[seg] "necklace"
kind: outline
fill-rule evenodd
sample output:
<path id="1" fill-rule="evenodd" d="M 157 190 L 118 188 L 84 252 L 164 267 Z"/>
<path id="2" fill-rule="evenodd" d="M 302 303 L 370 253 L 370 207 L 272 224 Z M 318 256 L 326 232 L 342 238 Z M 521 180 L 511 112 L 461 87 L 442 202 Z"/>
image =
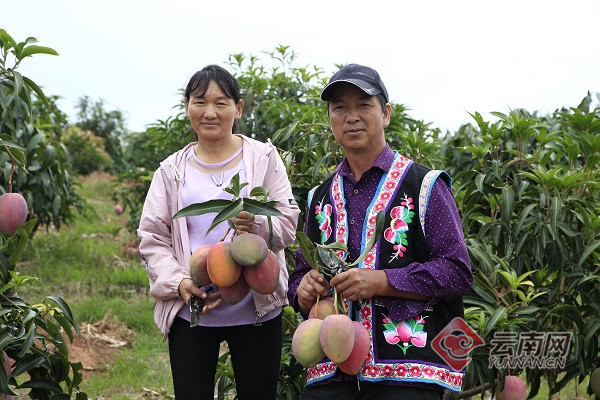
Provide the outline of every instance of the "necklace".
<path id="1" fill-rule="evenodd" d="M 220 178 L 218 182 L 214 175 L 210 174 L 210 177 L 213 182 L 214 183 L 216 187 L 221 187 L 223 183 L 224 177 L 224 172 L 220 174 Z"/>
<path id="2" fill-rule="evenodd" d="M 227 164 L 237 157 L 242 151 L 241 147 L 239 150 L 235 152 L 232 156 L 225 160 L 217 163 L 211 164 L 212 163 L 207 163 L 201 160 L 195 155 L 195 151 L 192 151 L 192 156 L 197 163 L 205 167 L 210 168 L 217 168 L 223 166 Z M 222 184 L 222 180 L 221 178 L 221 182 Z"/>

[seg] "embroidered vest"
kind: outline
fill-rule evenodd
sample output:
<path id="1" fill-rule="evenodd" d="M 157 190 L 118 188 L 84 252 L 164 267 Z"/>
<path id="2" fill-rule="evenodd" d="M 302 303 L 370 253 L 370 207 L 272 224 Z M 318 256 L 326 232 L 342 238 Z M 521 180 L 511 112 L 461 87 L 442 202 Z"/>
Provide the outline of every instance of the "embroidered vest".
<path id="1" fill-rule="evenodd" d="M 460 392 L 464 373 L 452 370 L 432 348 L 430 342 L 455 317 L 463 317 L 464 313 L 462 298 L 439 302 L 432 307 L 406 321 L 394 321 L 381 299 L 376 297 L 362 302 L 360 308 L 355 304 L 349 306 L 350 317 L 364 325 L 369 332 L 371 343 L 370 353 L 357 378 L 369 382 L 388 381 L 407 383 L 435 384 Z M 381 179 L 375 195 L 367 209 L 362 234 L 361 252 L 374 231 L 377 211 L 385 210 L 385 223 L 383 233 L 366 257 L 357 267 L 372 269 L 403 268 L 413 262 L 425 262 L 429 256 L 425 235 L 425 217 L 430 194 L 436 179 L 440 176 L 450 187 L 451 179 L 445 172 L 432 170 L 415 163 L 406 157 L 396 153 L 391 168 Z M 335 174 L 310 192 L 308 202 L 307 235 L 315 242 L 324 244 L 336 242 L 348 243 L 348 223 L 342 176 Z M 307 369 L 307 385 L 333 377 L 337 369 L 337 365 L 327 359 L 312 368 Z M 342 250 L 337 254 L 341 259 L 346 256 Z"/>

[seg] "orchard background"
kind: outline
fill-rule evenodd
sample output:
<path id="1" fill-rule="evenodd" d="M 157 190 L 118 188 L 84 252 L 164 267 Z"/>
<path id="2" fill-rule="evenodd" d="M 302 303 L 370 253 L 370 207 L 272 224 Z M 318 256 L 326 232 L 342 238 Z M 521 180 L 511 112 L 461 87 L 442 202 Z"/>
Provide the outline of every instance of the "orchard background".
<path id="1" fill-rule="evenodd" d="M 19 43 L 0 29 L 0 195 L 11 190 L 26 197 L 30 220 L 13 236 L 0 236 L 0 348 L 11 360 L 11 379 L 0 372 L 0 390 L 34 398 L 173 398 L 166 347 L 152 321 L 152 300 L 147 293 L 147 278 L 136 257 L 135 231 L 153 172 L 163 159 L 195 138 L 179 102 L 170 117 L 150 123 L 144 132 L 128 132 L 120 110 L 107 110 L 101 99 L 80 98 L 77 120 L 72 122 L 57 106 L 55 96 L 46 96 L 33 80 L 19 74 L 18 66 L 34 54 L 57 55 L 53 49 L 37 45 L 33 37 Z M 592 398 L 588 377 L 600 364 L 600 190 L 600 110 L 598 93 L 583 93 L 581 104 L 559 108 L 549 116 L 522 109 L 493 113 L 495 120 L 485 120 L 479 112 L 471 113 L 472 121 L 453 132 L 441 132 L 426 121 L 414 120 L 402 104 L 393 104 L 392 119 L 385 136 L 392 147 L 419 163 L 450 172 L 475 277 L 474 286 L 465 298 L 466 320 L 488 345 L 474 349 L 462 390 L 488 397 L 507 375 L 520 375 L 527 382 L 529 398 Z M 245 93 L 245 106 L 239 132 L 276 145 L 287 167 L 296 200 L 304 211 L 308 191 L 330 174 L 343 156 L 329 129 L 326 109 L 318 94 L 328 78 L 320 66 L 298 66 L 292 48 L 280 46 L 259 56 L 233 53 L 226 62 Z M 491 338 L 496 332 L 571 331 L 573 339 L 565 369 L 512 370 L 487 368 Z M 303 385 L 303 371 L 291 354 L 291 337 L 301 318 L 288 307 L 284 309 L 284 342 L 279 391 L 280 399 L 296 399 Z M 83 336 L 89 345 L 102 336 L 116 348 L 102 366 L 87 367 L 76 347 Z M 219 361 L 216 396 L 223 399 L 235 396 L 231 364 L 225 346 Z M 293 245 L 287 252 L 288 268 L 294 269 Z M 124 214 L 115 214 L 114 204 L 122 206 Z"/>

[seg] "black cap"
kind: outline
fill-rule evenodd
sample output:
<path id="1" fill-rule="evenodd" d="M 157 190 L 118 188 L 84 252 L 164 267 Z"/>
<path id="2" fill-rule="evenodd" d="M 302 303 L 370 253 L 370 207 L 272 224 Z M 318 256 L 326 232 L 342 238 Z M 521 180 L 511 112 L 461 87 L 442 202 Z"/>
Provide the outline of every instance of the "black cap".
<path id="1" fill-rule="evenodd" d="M 381 93 L 384 97 L 386 102 L 389 102 L 388 93 L 377 71 L 371 68 L 357 64 L 348 64 L 335 73 L 330 79 L 328 84 L 324 88 L 320 96 L 323 101 L 330 101 L 334 85 L 341 82 L 345 82 L 353 84 L 369 95 L 375 96 Z"/>

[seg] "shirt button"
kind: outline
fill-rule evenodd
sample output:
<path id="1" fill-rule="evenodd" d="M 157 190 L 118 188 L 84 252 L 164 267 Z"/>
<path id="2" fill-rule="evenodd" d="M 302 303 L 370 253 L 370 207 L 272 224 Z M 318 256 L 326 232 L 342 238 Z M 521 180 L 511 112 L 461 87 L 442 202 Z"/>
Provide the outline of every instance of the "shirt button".
<path id="1" fill-rule="evenodd" d="M 350 220 L 350 224 L 354 225 L 355 224 L 355 220 Z"/>
<path id="2" fill-rule="evenodd" d="M 354 191 L 354 194 L 358 194 L 359 192 L 359 190 L 358 189 L 354 189 L 353 193 Z"/>

